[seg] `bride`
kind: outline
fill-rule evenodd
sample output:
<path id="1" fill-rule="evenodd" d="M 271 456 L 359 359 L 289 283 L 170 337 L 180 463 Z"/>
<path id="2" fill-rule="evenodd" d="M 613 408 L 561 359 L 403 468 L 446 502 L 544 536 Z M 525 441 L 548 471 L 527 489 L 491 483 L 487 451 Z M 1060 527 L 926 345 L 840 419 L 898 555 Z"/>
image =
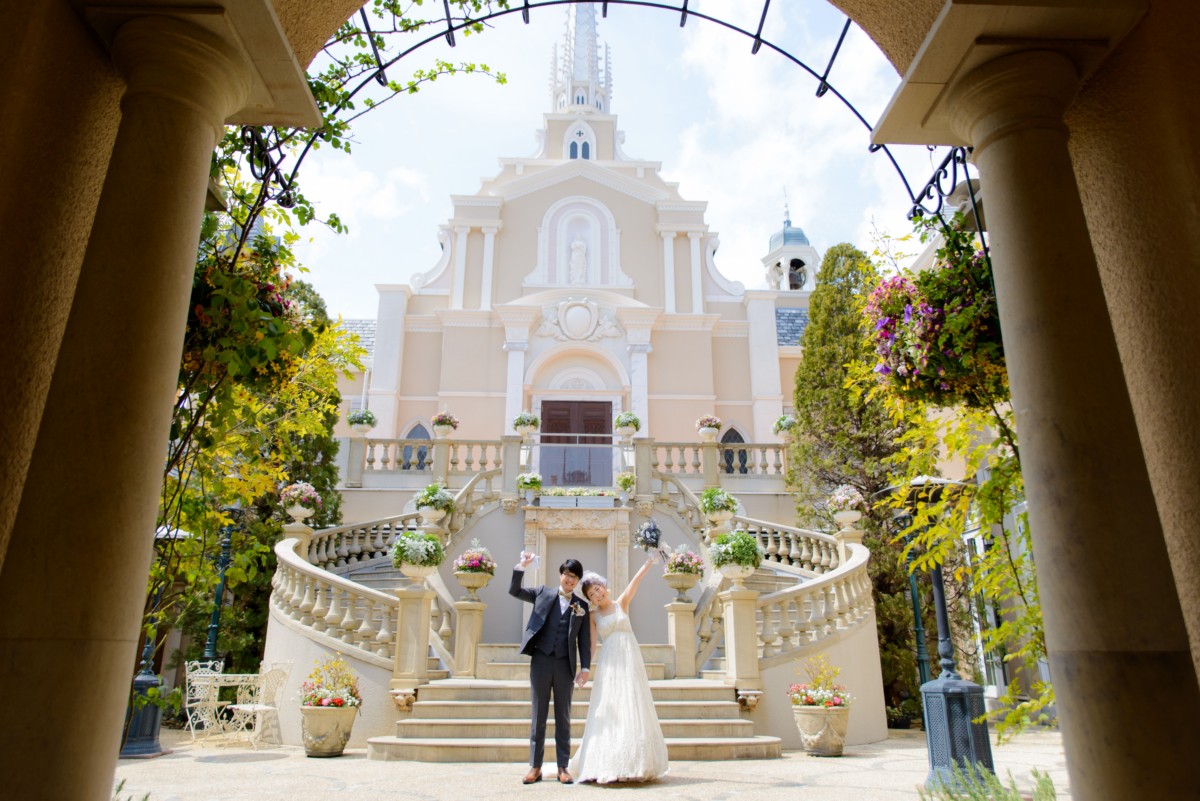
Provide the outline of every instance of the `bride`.
<path id="1" fill-rule="evenodd" d="M 603 642 L 580 748 L 570 763 L 570 772 L 578 782 L 606 783 L 625 781 L 650 781 L 665 775 L 668 769 L 667 749 L 657 717 L 643 659 L 628 616 L 628 609 L 640 583 L 656 559 L 649 558 L 614 602 L 609 593 L 606 580 L 593 572 L 585 573 L 580 588 L 595 612 L 592 616 L 593 642 Z"/>

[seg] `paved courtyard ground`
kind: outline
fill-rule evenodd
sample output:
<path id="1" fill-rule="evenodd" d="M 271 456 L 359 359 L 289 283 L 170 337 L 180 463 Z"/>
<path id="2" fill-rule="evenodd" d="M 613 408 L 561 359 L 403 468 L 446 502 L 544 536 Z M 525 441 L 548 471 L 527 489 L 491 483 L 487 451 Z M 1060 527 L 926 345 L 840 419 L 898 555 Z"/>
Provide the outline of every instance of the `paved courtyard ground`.
<path id="1" fill-rule="evenodd" d="M 339 759 L 309 759 L 300 747 L 271 747 L 253 751 L 242 746 L 190 744 L 186 732 L 163 729 L 162 743 L 175 750 L 168 755 L 148 760 L 120 760 L 115 778 L 126 782 L 120 798 L 140 800 L 147 792 L 151 801 L 311 801 L 347 798 L 356 801 L 475 801 L 612 799 L 614 795 L 635 794 L 644 801 L 658 798 L 697 801 L 913 801 L 929 767 L 923 731 L 893 731 L 885 742 L 847 748 L 843 758 L 815 758 L 800 752 L 785 752 L 783 759 L 727 762 L 672 762 L 668 777 L 646 785 L 562 786 L 551 779 L 526 787 L 519 782 L 527 766 L 509 763 L 435 764 L 369 761 L 364 750 L 349 750 Z M 1070 799 L 1060 733 L 1040 731 L 1022 735 L 1004 746 L 992 746 L 998 774 L 1005 778 L 1010 770 L 1020 787 L 1029 789 L 1031 768 L 1038 768 L 1052 776 L 1059 799 Z"/>

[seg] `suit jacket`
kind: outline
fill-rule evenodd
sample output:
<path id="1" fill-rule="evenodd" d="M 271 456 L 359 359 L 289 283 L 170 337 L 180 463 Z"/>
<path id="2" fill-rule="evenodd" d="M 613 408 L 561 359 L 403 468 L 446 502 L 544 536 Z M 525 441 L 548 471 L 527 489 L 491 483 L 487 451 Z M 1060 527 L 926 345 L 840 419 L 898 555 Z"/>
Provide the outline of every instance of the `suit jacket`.
<path id="1" fill-rule="evenodd" d="M 525 572 L 521 570 L 514 570 L 509 589 L 509 594 L 534 606 L 523 634 L 521 645 L 521 654 L 532 655 L 534 649 L 533 640 L 545 625 L 550 614 L 560 614 L 558 599 L 558 586 L 543 585 L 535 588 L 524 588 L 522 584 Z M 569 614 L 568 655 L 572 675 L 577 674 L 579 663 L 591 670 L 591 634 L 589 605 L 577 596 L 573 596 L 570 604 L 582 610 L 583 614 Z"/>

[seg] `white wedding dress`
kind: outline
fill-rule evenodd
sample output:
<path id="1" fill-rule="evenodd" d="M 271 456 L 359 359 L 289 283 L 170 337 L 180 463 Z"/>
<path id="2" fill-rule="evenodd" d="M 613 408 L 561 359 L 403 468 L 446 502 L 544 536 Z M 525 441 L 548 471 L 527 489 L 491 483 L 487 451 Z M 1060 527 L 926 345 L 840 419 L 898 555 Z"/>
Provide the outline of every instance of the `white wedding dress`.
<path id="1" fill-rule="evenodd" d="M 598 636 L 603 645 L 590 698 L 588 714 L 581 746 L 570 762 L 569 770 L 577 782 L 591 781 L 602 784 L 623 781 L 650 781 L 665 775 L 668 769 L 667 749 L 657 717 L 642 655 L 628 617 L 617 603 L 607 616 L 595 612 Z"/>

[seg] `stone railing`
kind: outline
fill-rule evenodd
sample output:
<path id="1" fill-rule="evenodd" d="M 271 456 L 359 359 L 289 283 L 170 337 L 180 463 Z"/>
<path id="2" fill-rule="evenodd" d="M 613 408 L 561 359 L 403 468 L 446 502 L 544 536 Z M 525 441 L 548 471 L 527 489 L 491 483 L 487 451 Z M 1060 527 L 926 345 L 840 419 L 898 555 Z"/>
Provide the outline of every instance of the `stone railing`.
<path id="1" fill-rule="evenodd" d="M 657 472 L 670 475 L 689 475 L 704 476 L 707 483 L 715 484 L 718 476 L 765 477 L 781 479 L 786 477 L 786 446 L 781 444 L 668 442 L 656 442 L 652 440 L 645 440 L 652 449 L 651 464 Z"/>
<path id="2" fill-rule="evenodd" d="M 835 536 L 815 531 L 795 528 L 735 515 L 732 521 L 733 527 L 743 529 L 757 537 L 765 555 L 765 561 L 786 565 L 816 574 L 821 574 L 836 569 L 841 561 L 839 542 Z"/>
<path id="3" fill-rule="evenodd" d="M 503 465 L 501 441 L 469 440 L 453 440 L 375 439 L 367 438 L 365 445 L 365 455 L 364 470 L 368 472 L 411 471 L 434 473 L 435 453 L 441 445 L 445 447 L 448 470 L 454 474 L 469 474 L 479 471 L 497 469 Z"/>
<path id="4" fill-rule="evenodd" d="M 346 567 L 389 555 L 393 543 L 400 532 L 421 529 L 420 517 L 415 511 L 378 520 L 329 528 L 313 532 L 308 547 L 307 558 L 309 563 L 327 570 Z"/>

